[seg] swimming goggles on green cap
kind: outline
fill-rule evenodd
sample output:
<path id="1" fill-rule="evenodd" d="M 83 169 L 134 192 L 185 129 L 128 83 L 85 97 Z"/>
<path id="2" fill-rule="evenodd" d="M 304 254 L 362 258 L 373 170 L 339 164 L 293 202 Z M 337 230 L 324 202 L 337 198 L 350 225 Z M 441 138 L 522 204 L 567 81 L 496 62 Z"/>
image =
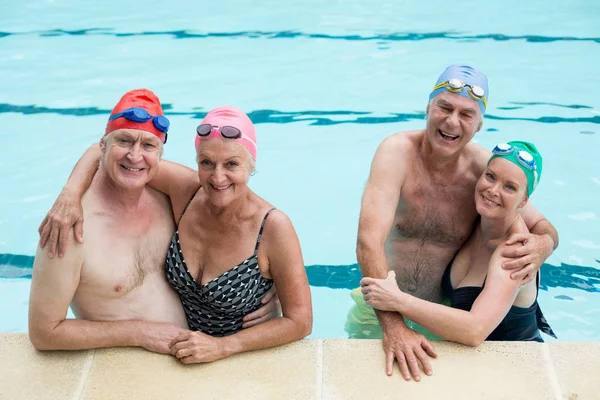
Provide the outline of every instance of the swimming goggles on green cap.
<path id="1" fill-rule="evenodd" d="M 541 164 L 538 173 L 538 166 L 535 158 L 538 157 L 541 163 L 541 157 L 534 146 L 526 142 L 513 142 L 514 144 L 521 143 L 532 149 L 535 153 L 536 157 L 529 151 L 518 146 L 508 143 L 501 143 L 495 146 L 492 152 L 492 156 L 488 164 L 495 158 L 500 157 L 504 158 L 512 162 L 521 168 L 527 177 L 528 183 L 528 195 L 530 195 L 538 184 L 541 171 Z"/>
<path id="2" fill-rule="evenodd" d="M 433 92 L 439 89 L 443 88 L 453 93 L 460 93 L 464 87 L 468 88 L 468 93 L 470 97 L 477 101 L 482 101 L 486 109 L 487 107 L 487 100 L 485 96 L 485 92 L 483 88 L 479 86 L 475 85 L 471 85 L 466 83 L 459 79 L 453 78 L 448 80 L 440 83 L 435 86 L 432 90 Z"/>

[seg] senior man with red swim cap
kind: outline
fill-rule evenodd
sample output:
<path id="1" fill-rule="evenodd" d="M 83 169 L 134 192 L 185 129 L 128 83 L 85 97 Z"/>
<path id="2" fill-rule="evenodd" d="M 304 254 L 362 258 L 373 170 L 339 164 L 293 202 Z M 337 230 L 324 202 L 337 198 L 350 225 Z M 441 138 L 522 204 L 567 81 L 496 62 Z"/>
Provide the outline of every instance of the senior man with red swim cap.
<path id="1" fill-rule="evenodd" d="M 490 158 L 490 153 L 470 140 L 481 128 L 488 105 L 489 93 L 487 78 L 481 71 L 471 65 L 450 65 L 440 76 L 430 93 L 426 111 L 426 125 L 424 129 L 397 133 L 385 139 L 376 151 L 362 201 L 357 244 L 357 257 L 363 276 L 381 279 L 386 278 L 389 270 L 395 272 L 397 284 L 402 291 L 428 301 L 443 302 L 441 284 L 443 273 L 453 257 L 469 237 L 477 216 L 474 199 L 475 186 Z M 395 358 L 404 378 L 420 380 L 420 363 L 426 375 L 433 373 L 428 358 L 437 356 L 428 339 L 436 339 L 427 332 L 398 313 L 383 311 L 375 311 L 366 304 L 358 288 L 351 294 L 357 305 L 349 313 L 346 328 L 352 337 L 360 337 L 361 332 L 379 332 L 386 356 L 386 374 L 391 375 Z M 502 255 L 514 259 L 503 266 L 507 269 L 516 269 L 510 277 L 528 282 L 534 277 L 544 261 L 558 244 L 558 234 L 552 225 L 529 203 L 520 212 L 531 234 L 512 236 L 506 243 L 515 245 Z"/>
<path id="2" fill-rule="evenodd" d="M 43 240 L 35 257 L 32 281 L 29 316 L 29 338 L 38 350 L 72 350 L 120 346 L 138 346 L 160 353 L 170 353 L 172 341 L 178 336 L 189 331 L 186 315 L 179 298 L 165 278 L 165 257 L 175 226 L 169 197 L 146 184 L 156 176 L 170 125 L 155 94 L 146 88 L 126 92 L 112 111 L 100 142 L 88 150 L 63 191 L 56 206 L 75 204 L 78 235 L 69 235 L 67 228 L 61 236 L 70 249 L 54 258 L 52 246 L 43 247 Z M 249 318 L 250 326 L 270 317 L 269 313 L 274 307 L 274 301 Z M 53 232 L 47 216 L 39 229 L 46 240 Z M 70 305 L 77 319 L 65 318 Z M 86 234 L 83 243 L 83 220 Z"/>

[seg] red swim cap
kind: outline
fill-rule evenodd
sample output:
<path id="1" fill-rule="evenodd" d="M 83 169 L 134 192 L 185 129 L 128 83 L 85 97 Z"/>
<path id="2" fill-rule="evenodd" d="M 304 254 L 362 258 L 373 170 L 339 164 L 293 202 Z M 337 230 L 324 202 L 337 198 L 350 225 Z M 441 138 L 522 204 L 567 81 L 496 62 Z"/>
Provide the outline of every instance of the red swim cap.
<path id="1" fill-rule="evenodd" d="M 112 111 L 111 116 L 130 108 L 137 107 L 144 109 L 153 116 L 164 116 L 160 101 L 156 95 L 151 91 L 147 89 L 134 89 L 124 94 Z M 161 132 L 153 123 L 152 119 L 145 122 L 136 122 L 123 117 L 109 120 L 106 126 L 105 135 L 119 129 L 136 129 L 145 131 L 154 134 L 164 143 L 165 141 L 165 133 Z"/>

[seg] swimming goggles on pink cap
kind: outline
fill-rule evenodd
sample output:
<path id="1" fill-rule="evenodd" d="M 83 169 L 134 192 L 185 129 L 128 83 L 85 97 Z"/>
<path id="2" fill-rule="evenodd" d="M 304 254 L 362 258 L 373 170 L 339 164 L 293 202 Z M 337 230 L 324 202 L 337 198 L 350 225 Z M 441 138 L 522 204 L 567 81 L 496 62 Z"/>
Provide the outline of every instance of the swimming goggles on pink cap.
<path id="1" fill-rule="evenodd" d="M 518 162 L 523 166 L 531 171 L 536 171 L 537 169 L 536 163 L 534 157 L 528 152 L 524 150 L 517 150 L 515 157 Z M 515 151 L 515 147 L 507 143 L 503 143 L 496 145 L 492 151 L 493 154 L 498 155 L 505 156 L 511 154 Z"/>
<path id="2" fill-rule="evenodd" d="M 466 83 L 459 79 L 453 78 L 440 83 L 433 88 L 432 92 L 438 89 L 443 88 L 453 93 L 458 93 L 462 91 L 464 87 L 467 87 L 470 97 L 477 101 L 481 101 L 484 103 L 484 107 L 487 108 L 487 101 L 484 89 L 479 86 L 475 85 L 470 85 Z"/>
<path id="3" fill-rule="evenodd" d="M 134 122 L 143 123 L 152 120 L 154 126 L 161 132 L 165 134 L 164 142 L 166 145 L 167 137 L 168 137 L 167 133 L 170 125 L 170 121 L 166 117 L 162 116 L 154 116 L 149 113 L 143 108 L 138 107 L 134 107 L 122 111 L 109 117 L 109 120 L 114 120 L 122 117 Z"/>
<path id="4" fill-rule="evenodd" d="M 231 126 L 216 126 L 209 124 L 200 124 L 196 129 L 197 135 L 201 137 L 206 137 L 210 135 L 213 130 L 218 130 L 223 138 L 230 139 L 238 139 L 242 137 L 242 132 L 238 128 Z"/>

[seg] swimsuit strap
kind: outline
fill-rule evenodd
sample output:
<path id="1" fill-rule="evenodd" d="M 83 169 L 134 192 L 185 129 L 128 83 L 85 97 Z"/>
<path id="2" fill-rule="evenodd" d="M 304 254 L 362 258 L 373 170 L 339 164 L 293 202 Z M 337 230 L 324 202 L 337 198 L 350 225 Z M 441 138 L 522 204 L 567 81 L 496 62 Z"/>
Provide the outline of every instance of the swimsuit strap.
<path id="1" fill-rule="evenodd" d="M 191 203 L 195 196 L 198 192 L 200 190 L 197 190 L 192 196 L 184 208 L 179 219 L 177 223 L 177 228 L 183 216 L 188 207 Z"/>
<path id="2" fill-rule="evenodd" d="M 262 221 L 259 232 L 255 248 L 254 252 L 254 256 L 257 255 L 260 242 L 261 238 L 262 238 L 262 234 L 266 220 L 269 215 L 275 208 L 271 208 L 273 209 L 268 210 Z"/>

